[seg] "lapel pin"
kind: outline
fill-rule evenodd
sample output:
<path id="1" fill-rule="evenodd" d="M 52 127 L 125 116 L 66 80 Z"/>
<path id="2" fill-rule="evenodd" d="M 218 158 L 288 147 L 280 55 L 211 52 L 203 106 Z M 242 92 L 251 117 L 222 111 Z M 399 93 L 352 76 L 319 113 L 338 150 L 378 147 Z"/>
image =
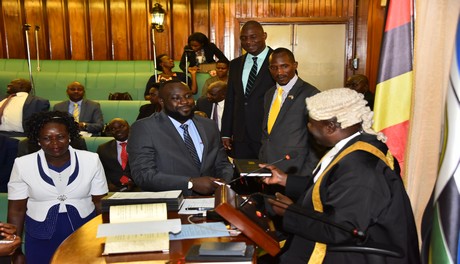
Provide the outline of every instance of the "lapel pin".
<path id="1" fill-rule="evenodd" d="M 293 95 L 289 95 L 288 97 L 291 101 L 292 99 L 293 101 L 294 97 Z"/>

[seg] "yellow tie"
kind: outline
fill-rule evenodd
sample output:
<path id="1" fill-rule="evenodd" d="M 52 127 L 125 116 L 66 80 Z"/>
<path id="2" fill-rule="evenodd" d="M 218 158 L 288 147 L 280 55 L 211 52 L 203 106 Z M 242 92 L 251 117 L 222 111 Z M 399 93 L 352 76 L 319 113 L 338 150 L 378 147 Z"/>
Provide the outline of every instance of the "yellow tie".
<path id="1" fill-rule="evenodd" d="M 79 119 L 80 111 L 78 103 L 74 103 L 73 118 L 74 116 L 75 122 L 79 122 Z"/>
<path id="2" fill-rule="evenodd" d="M 280 87 L 277 88 L 277 93 L 276 97 L 271 106 L 269 114 L 267 129 L 268 127 L 268 132 L 270 135 L 273 126 L 280 111 L 282 100 L 283 89 Z"/>

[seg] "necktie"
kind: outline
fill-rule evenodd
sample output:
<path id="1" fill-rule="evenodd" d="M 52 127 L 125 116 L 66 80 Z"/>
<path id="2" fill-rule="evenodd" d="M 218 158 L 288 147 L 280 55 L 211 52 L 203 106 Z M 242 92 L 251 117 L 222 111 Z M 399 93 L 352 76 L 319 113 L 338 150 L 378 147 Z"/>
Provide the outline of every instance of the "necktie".
<path id="1" fill-rule="evenodd" d="M 212 119 L 216 122 L 217 126 L 219 123 L 217 122 L 219 122 L 218 118 L 219 120 L 218 115 L 218 104 L 216 103 L 214 103 L 213 113 L 212 115 Z"/>
<path id="2" fill-rule="evenodd" d="M 73 114 L 72 114 L 74 118 L 75 122 L 79 122 L 79 119 L 80 111 L 78 103 L 74 103 L 74 107 Z"/>
<path id="3" fill-rule="evenodd" d="M 257 57 L 253 57 L 253 65 L 250 71 L 246 87 L 245 93 L 245 97 L 247 98 L 252 90 L 257 76 L 257 67 L 258 69 L 257 61 Z"/>
<path id="4" fill-rule="evenodd" d="M 277 88 L 277 93 L 276 97 L 271 106 L 269 114 L 267 127 L 268 131 L 269 135 L 270 134 L 277 117 L 281 108 L 283 89 L 280 87 Z"/>
<path id="5" fill-rule="evenodd" d="M 183 124 L 180 126 L 184 131 L 184 141 L 186 146 L 190 153 L 195 164 L 198 168 L 201 168 L 201 163 L 199 158 L 195 147 L 191 137 L 188 130 L 188 126 L 187 124 Z"/>
<path id="6" fill-rule="evenodd" d="M 5 109 L 8 104 L 12 98 L 13 97 L 17 95 L 15 94 L 10 94 L 6 99 L 2 106 L 0 108 L 0 124 L 2 123 L 1 119 L 3 115 Z"/>
<path id="7" fill-rule="evenodd" d="M 128 161 L 128 154 L 126 150 L 126 147 L 127 143 L 125 142 L 121 142 L 120 145 L 122 147 L 120 155 L 121 161 L 121 165 L 123 170 L 125 169 Z"/>

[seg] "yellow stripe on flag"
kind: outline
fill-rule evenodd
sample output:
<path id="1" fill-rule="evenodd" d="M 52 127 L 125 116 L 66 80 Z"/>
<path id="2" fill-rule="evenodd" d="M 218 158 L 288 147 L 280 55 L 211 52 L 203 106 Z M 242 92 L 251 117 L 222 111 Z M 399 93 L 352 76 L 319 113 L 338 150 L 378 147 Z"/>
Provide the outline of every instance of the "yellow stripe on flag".
<path id="1" fill-rule="evenodd" d="M 411 100 L 412 84 L 413 72 L 411 71 L 377 84 L 376 94 L 375 96 L 376 100 L 374 106 L 374 122 L 373 127 L 375 131 L 380 131 L 386 128 L 403 122 L 409 120 L 411 106 L 410 104 Z"/>

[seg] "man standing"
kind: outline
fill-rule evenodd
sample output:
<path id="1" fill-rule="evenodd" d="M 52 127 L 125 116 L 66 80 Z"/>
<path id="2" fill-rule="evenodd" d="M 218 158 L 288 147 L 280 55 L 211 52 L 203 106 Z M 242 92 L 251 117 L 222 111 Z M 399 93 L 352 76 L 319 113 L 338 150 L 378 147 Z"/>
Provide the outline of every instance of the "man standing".
<path id="1" fill-rule="evenodd" d="M 216 122 L 220 132 L 221 128 L 221 124 L 223 111 L 224 109 L 226 92 L 227 90 L 227 83 L 222 81 L 216 81 L 210 85 L 208 90 L 205 96 L 200 97 L 197 101 L 195 110 L 204 112 L 208 117 Z"/>
<path id="2" fill-rule="evenodd" d="M 11 137 L 25 137 L 28 131 L 27 122 L 30 117 L 35 113 L 49 110 L 50 105 L 49 100 L 38 97 L 30 94 L 32 86 L 29 80 L 23 79 L 14 79 L 8 84 L 7 89 L 8 97 L 0 102 L 0 134 Z M 18 109 L 22 109 L 22 111 L 18 111 Z"/>
<path id="3" fill-rule="evenodd" d="M 224 146 L 228 150 L 232 149 L 234 158 L 245 159 L 257 159 L 261 144 L 261 139 L 263 115 L 264 96 L 267 90 L 275 85 L 268 69 L 268 58 L 272 51 L 266 44 L 267 35 L 262 26 L 257 21 L 247 21 L 242 28 L 240 36 L 241 46 L 248 53 L 231 61 L 228 82 L 228 88 L 222 120 L 222 126 L 221 133 Z"/>
<path id="4" fill-rule="evenodd" d="M 315 87 L 304 81 L 297 76 L 296 72 L 298 65 L 292 52 L 285 48 L 278 48 L 270 55 L 269 68 L 271 75 L 276 82 L 276 86 L 272 87 L 265 95 L 264 114 L 262 137 L 262 146 L 259 155 L 259 160 L 266 163 L 271 163 L 283 157 L 288 153 L 297 152 L 296 157 L 279 163 L 278 167 L 285 172 L 306 175 L 310 173 L 318 162 L 318 158 L 312 150 L 307 127 L 308 119 L 308 113 L 305 103 L 305 99 L 319 92 Z"/>
<path id="5" fill-rule="evenodd" d="M 129 138 L 128 150 L 132 179 L 141 189 L 147 191 L 161 191 L 181 189 L 186 196 L 194 194 L 207 195 L 213 194 L 218 185 L 216 181 L 220 179 L 226 182 L 230 180 L 233 175 L 233 169 L 222 145 L 217 127 L 213 121 L 193 114 L 194 105 L 193 92 L 183 83 L 176 80 L 164 82 L 160 90 L 160 101 L 163 111 L 137 121 L 132 126 Z"/>
<path id="6" fill-rule="evenodd" d="M 119 118 L 113 118 L 107 126 L 107 129 L 114 138 L 114 139 L 100 145 L 97 150 L 100 159 L 103 166 L 109 187 L 109 191 L 113 192 L 118 191 L 131 191 L 135 188 L 134 183 L 131 179 L 131 176 L 128 159 L 127 146 L 130 127 L 126 120 Z"/>
<path id="7" fill-rule="evenodd" d="M 287 241 L 281 257 L 281 263 L 375 263 L 370 260 L 372 252 L 334 251 L 334 246 L 345 245 L 359 247 L 374 247 L 379 244 L 381 248 L 391 249 L 395 248 L 402 252 L 400 257 L 386 256 L 386 263 L 419 263 L 419 255 L 416 228 L 410 202 L 401 179 L 398 162 L 393 158 L 385 143 L 385 136 L 381 133 L 377 133 L 371 129 L 373 115 L 362 95 L 348 88 L 338 88 L 325 91 L 306 99 L 309 116 L 308 129 L 318 143 L 331 148 L 321 160 L 311 177 L 300 177 L 286 174 L 272 165 L 267 167 L 273 172 L 272 177 L 263 180 L 268 184 L 278 184 L 286 186 L 286 194 L 290 197 L 300 198 L 295 205 L 287 196 L 276 193 L 276 199 L 268 199 L 276 213 L 283 216 L 283 229 L 293 235 Z"/>
<path id="8" fill-rule="evenodd" d="M 85 91 L 85 87 L 81 83 L 77 82 L 73 82 L 68 85 L 66 90 L 69 100 L 61 102 L 55 105 L 54 108 L 55 111 L 67 112 L 74 116 L 75 121 L 79 123 L 79 127 L 81 131 L 87 132 L 88 134 L 83 133 L 83 136 L 99 135 L 104 127 L 103 115 L 99 103 L 90 100 L 84 99 Z"/>

